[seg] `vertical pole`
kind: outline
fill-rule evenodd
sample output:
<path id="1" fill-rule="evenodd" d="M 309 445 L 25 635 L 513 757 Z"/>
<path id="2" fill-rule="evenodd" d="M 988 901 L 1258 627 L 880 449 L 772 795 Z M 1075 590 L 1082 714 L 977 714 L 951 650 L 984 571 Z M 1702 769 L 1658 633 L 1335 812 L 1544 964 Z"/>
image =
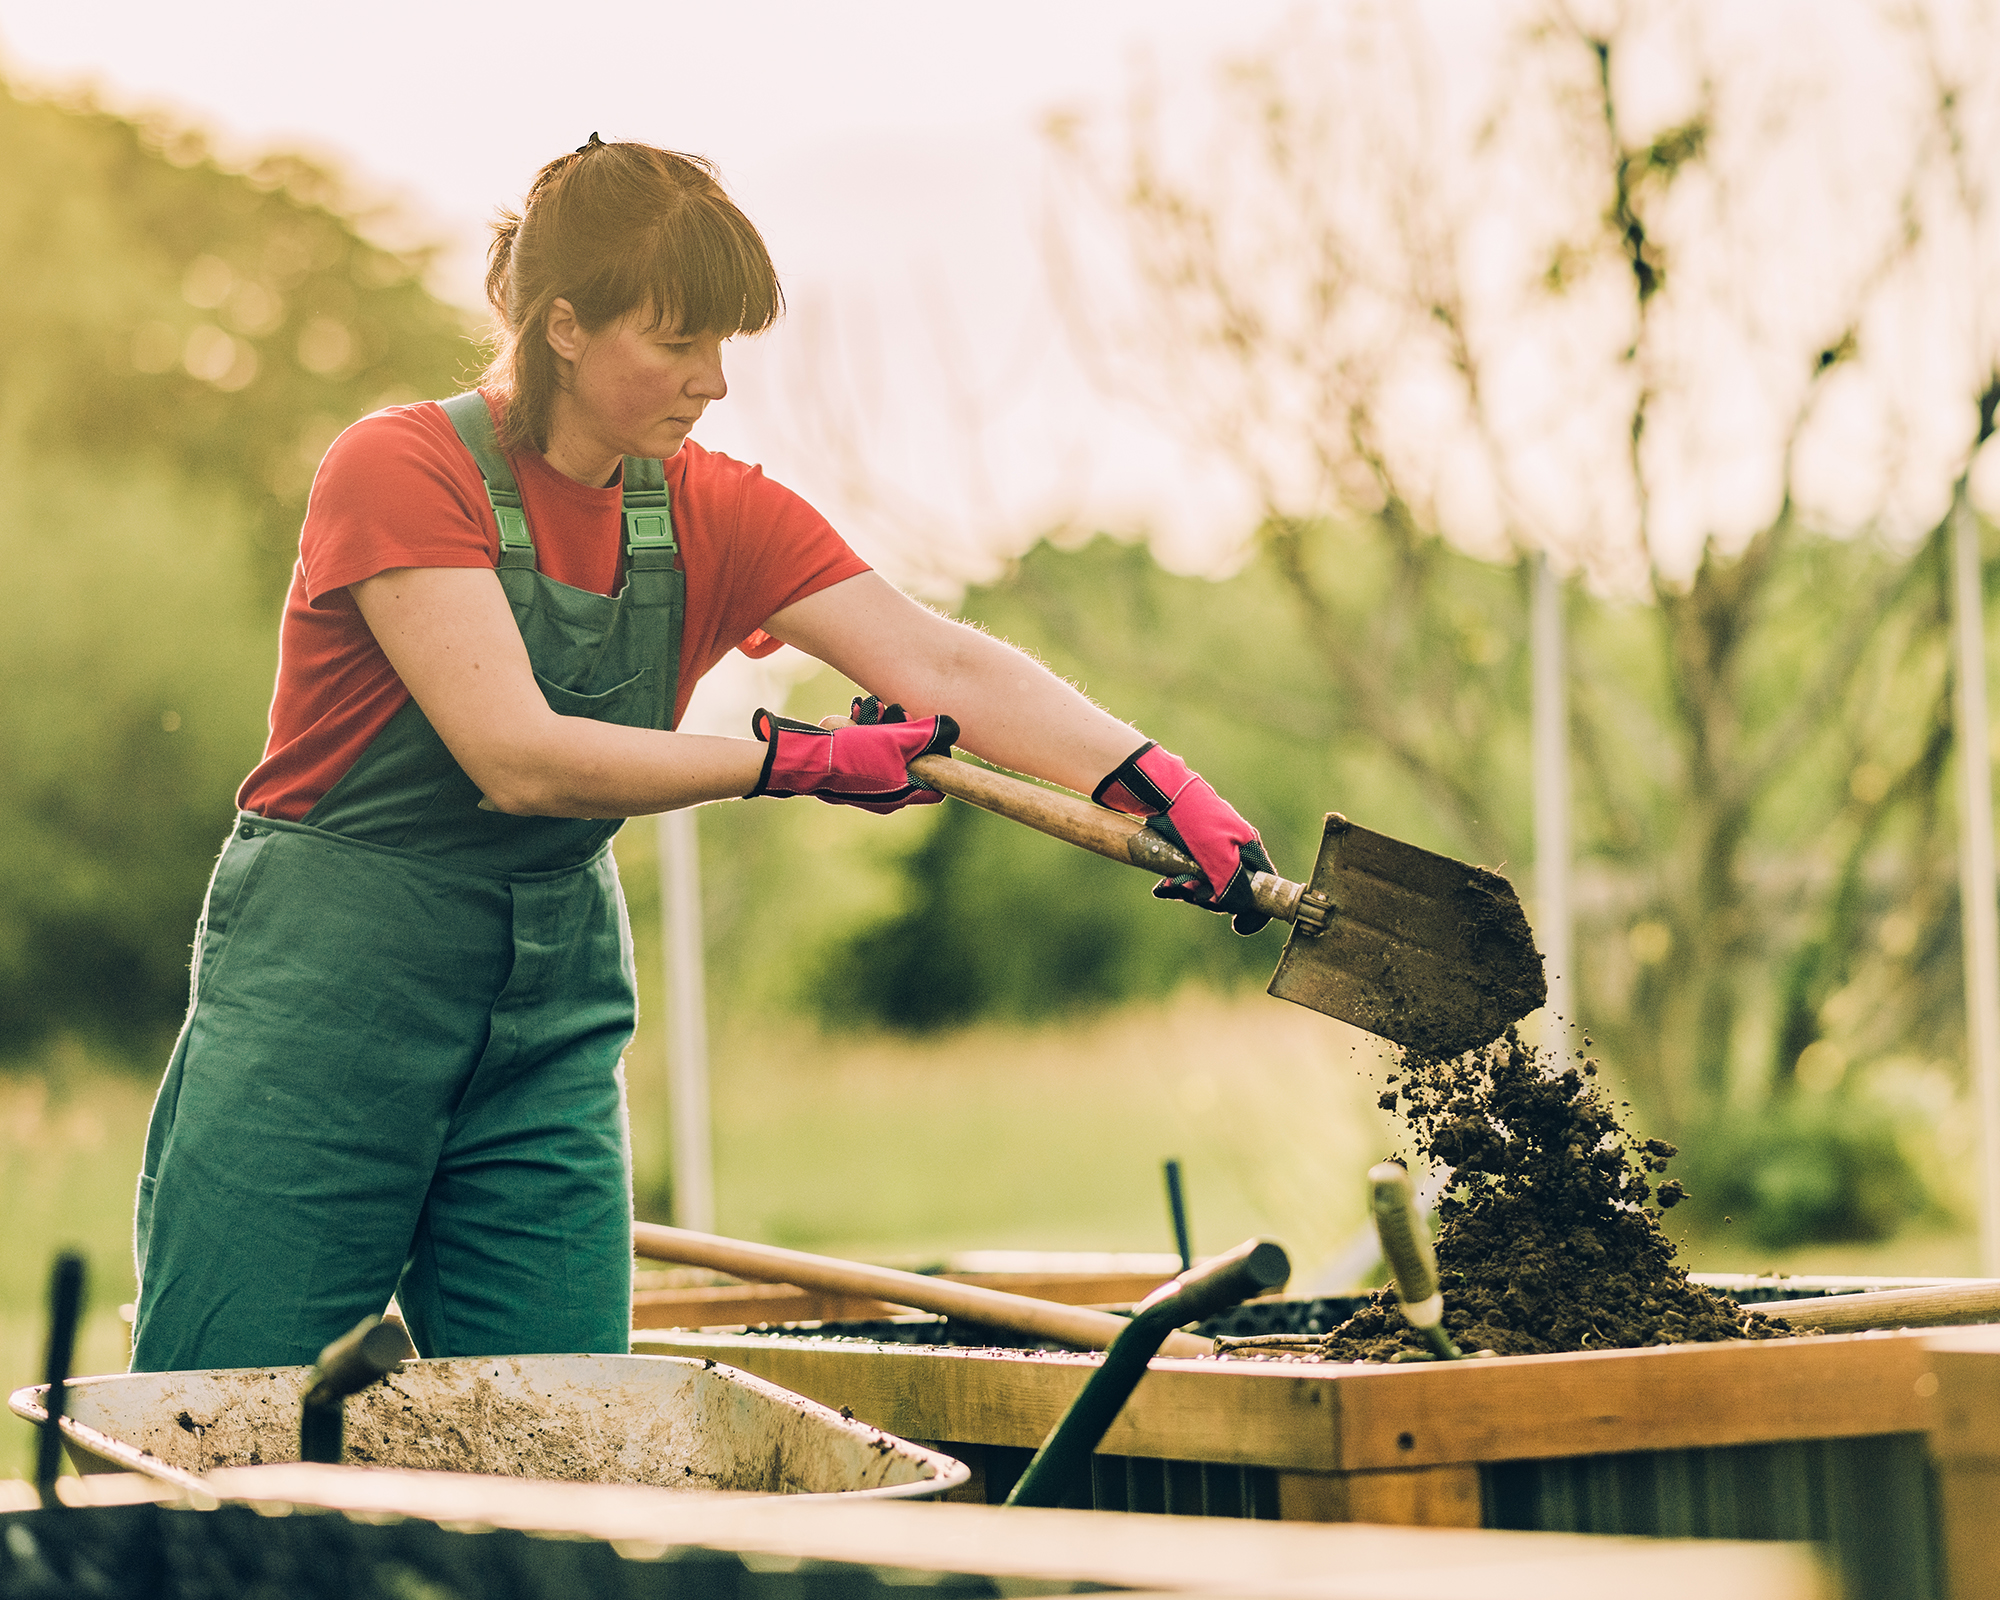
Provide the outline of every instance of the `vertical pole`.
<path id="1" fill-rule="evenodd" d="M 677 1226 L 701 1232 L 714 1232 L 715 1216 L 698 841 L 694 810 L 685 808 L 657 816 L 661 888 L 662 945 L 667 1009 L 666 1046 L 673 1138 L 674 1219 Z"/>
<path id="2" fill-rule="evenodd" d="M 1545 957 L 1548 984 L 1544 1046 L 1560 1058 L 1568 1056 L 1575 1023 L 1575 988 L 1572 981 L 1571 816 L 1565 652 L 1560 583 L 1544 552 L 1533 556 L 1531 607 L 1532 746 L 1535 853 L 1536 938 Z"/>
<path id="3" fill-rule="evenodd" d="M 2000 1274 L 2000 909 L 1996 908 L 1995 856 L 1983 617 L 1982 563 L 1977 522 L 1969 503 L 1966 478 L 1956 484 L 1951 512 L 1957 689 L 1956 711 L 1960 788 L 1960 863 L 1969 1064 L 1979 1107 L 1982 1155 L 1980 1229 L 1983 1269 L 1988 1275 Z"/>
<path id="4" fill-rule="evenodd" d="M 1167 1159 L 1163 1165 L 1168 1199 L 1171 1225 L 1180 1262 L 1180 1270 L 1184 1273 L 1193 1269 L 1190 1233 L 1183 1189 L 1181 1164 L 1178 1159 Z"/>

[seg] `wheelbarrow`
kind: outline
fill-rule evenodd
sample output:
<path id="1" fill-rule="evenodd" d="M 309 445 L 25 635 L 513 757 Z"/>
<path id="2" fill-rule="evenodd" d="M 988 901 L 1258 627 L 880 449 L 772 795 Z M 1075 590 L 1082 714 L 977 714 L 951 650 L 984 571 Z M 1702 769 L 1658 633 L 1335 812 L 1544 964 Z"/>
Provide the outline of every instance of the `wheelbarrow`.
<path id="1" fill-rule="evenodd" d="M 667 1489 L 922 1499 L 946 1494 L 970 1475 L 964 1464 L 890 1435 L 746 1373 L 706 1360 L 657 1356 L 555 1355 L 401 1361 L 358 1392 L 342 1396 L 327 1374 L 358 1354 L 338 1345 L 365 1342 L 361 1329 L 330 1349 L 318 1368 L 279 1367 L 87 1377 L 68 1382 L 58 1428 L 79 1472 L 133 1471 L 199 1492 L 204 1475 L 217 1469 L 306 1459 L 561 1481 L 648 1485 Z M 15 1391 L 10 1409 L 33 1423 L 47 1423 L 46 1384 Z"/>

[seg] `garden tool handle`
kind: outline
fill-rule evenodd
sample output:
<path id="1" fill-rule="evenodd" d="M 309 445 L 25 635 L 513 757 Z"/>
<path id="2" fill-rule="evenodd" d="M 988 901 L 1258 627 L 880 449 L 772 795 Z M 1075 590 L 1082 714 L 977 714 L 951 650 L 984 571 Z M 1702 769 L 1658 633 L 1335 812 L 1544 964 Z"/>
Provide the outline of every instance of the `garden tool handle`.
<path id="1" fill-rule="evenodd" d="M 1088 1349 L 1106 1350 L 1132 1323 L 1113 1313 L 1054 1303 L 981 1286 L 656 1224 L 634 1223 L 634 1252 L 647 1258 L 721 1271 L 744 1281 L 791 1284 L 801 1288 L 871 1298 Z M 1181 1358 L 1212 1354 L 1209 1341 L 1175 1331 L 1159 1345 L 1165 1354 Z"/>
<path id="2" fill-rule="evenodd" d="M 1282 1246 L 1271 1240 L 1251 1239 L 1190 1269 L 1153 1292 L 1135 1307 L 1134 1318 L 1167 1308 L 1171 1300 L 1170 1327 L 1201 1321 L 1241 1302 L 1283 1286 L 1290 1276 L 1290 1259 Z"/>
<path id="3" fill-rule="evenodd" d="M 325 1347 L 312 1371 L 300 1404 L 310 1407 L 329 1406 L 375 1383 L 415 1353 L 403 1325 L 375 1316 L 364 1318 L 353 1330 Z"/>
<path id="4" fill-rule="evenodd" d="M 364 1317 L 350 1332 L 325 1346 L 310 1373 L 300 1404 L 300 1457 L 301 1461 L 337 1465 L 344 1459 L 344 1398 L 369 1387 L 416 1353 L 402 1324 L 376 1315 Z"/>
<path id="5" fill-rule="evenodd" d="M 1395 1290 L 1403 1315 L 1442 1358 L 1451 1359 L 1459 1354 L 1442 1327 L 1443 1306 L 1435 1256 L 1421 1217 L 1407 1169 L 1395 1162 L 1383 1162 L 1369 1170 L 1374 1218 L 1383 1252 L 1394 1278 Z"/>
<path id="6" fill-rule="evenodd" d="M 1791 1326 L 1816 1328 L 1834 1334 L 1882 1328 L 1939 1327 L 2000 1321 L 2000 1280 L 1984 1279 L 1870 1292 L 1834 1294 L 1819 1298 L 1745 1305 L 1743 1309 Z"/>
<path id="7" fill-rule="evenodd" d="M 907 768 L 912 778 L 935 790 L 1111 859 L 1167 878 L 1201 872 L 1192 858 L 1136 818 L 1104 808 L 1070 791 L 1040 786 L 992 769 L 940 755 L 919 757 Z M 1331 909 L 1324 897 L 1272 873 L 1254 873 L 1250 884 L 1258 912 L 1312 933 L 1324 932 Z"/>
<path id="8" fill-rule="evenodd" d="M 1008 1506 L 1054 1507 L 1060 1505 L 1079 1478 L 1086 1477 L 1089 1459 L 1147 1371 L 1150 1358 L 1179 1325 L 1208 1317 L 1245 1299 L 1281 1285 L 1290 1277 L 1289 1255 L 1275 1241 L 1252 1239 L 1164 1284 L 1135 1308 L 1130 1322 L 1047 1437 L 1007 1497 Z"/>
<path id="9" fill-rule="evenodd" d="M 86 1266 L 84 1257 L 72 1250 L 59 1253 L 52 1268 L 50 1288 L 50 1322 L 43 1401 L 45 1417 L 37 1443 L 36 1484 L 43 1508 L 53 1510 L 61 1507 L 56 1487 L 61 1465 L 61 1425 L 67 1401 L 67 1385 L 73 1364 L 76 1332 L 82 1317 Z"/>

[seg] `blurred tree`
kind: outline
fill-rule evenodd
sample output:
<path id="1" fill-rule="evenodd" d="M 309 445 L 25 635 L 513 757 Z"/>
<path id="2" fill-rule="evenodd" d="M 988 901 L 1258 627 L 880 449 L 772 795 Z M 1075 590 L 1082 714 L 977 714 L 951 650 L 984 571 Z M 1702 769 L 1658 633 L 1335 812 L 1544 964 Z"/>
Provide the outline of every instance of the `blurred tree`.
<path id="1" fill-rule="evenodd" d="M 391 253 L 368 242 L 336 176 L 296 157 L 272 156 L 243 173 L 221 170 L 191 131 L 21 98 L 0 89 L 0 263 L 10 290 L 0 302 L 0 551 L 9 579 L 0 602 L 0 833 L 0 1054 L 27 1049 L 54 1027 L 93 1030 L 137 1055 L 173 1026 L 185 1001 L 186 954 L 209 863 L 230 817 L 231 793 L 260 754 L 282 598 L 314 465 L 339 428 L 379 404 L 452 391 L 476 364 L 467 319 L 422 287 L 423 256 Z"/>
<path id="2" fill-rule="evenodd" d="M 959 614 L 1029 650 L 1093 696 L 1188 757 L 1261 828 L 1280 870 L 1304 875 L 1317 852 L 1323 812 L 1337 807 L 1397 816 L 1404 832 L 1434 840 L 1454 834 L 1456 795 L 1430 796 L 1357 717 L 1309 635 L 1315 625 L 1356 631 L 1382 592 L 1405 580 L 1397 562 L 1364 536 L 1328 537 L 1312 542 L 1312 558 L 1337 562 L 1347 574 L 1326 619 L 1306 619 L 1286 603 L 1286 578 L 1269 558 L 1224 583 L 1166 573 L 1143 546 L 1101 538 L 1072 551 L 1039 544 L 996 581 L 967 592 Z M 1145 877 L 967 806 L 939 807 L 920 843 L 902 859 L 904 905 L 834 944 L 814 993 L 822 1013 L 910 1027 L 939 1027 L 982 1014 L 1031 1018 L 1141 996 L 1164 995 L 1191 977 L 1220 986 L 1270 978 L 1286 929 L 1275 924 L 1250 940 L 1234 937 L 1223 919 L 1150 901 Z M 1442 704 L 1520 651 L 1508 633 L 1520 611 L 1513 574 L 1438 551 L 1443 569 L 1427 582 L 1428 608 L 1399 656 L 1374 663 L 1375 670 L 1426 675 Z M 1492 824 L 1493 835 L 1521 831 L 1518 818 Z M 1518 772 L 1493 792 L 1521 793 Z M 1511 756 L 1505 741 L 1492 742 L 1496 761 Z"/>
<path id="3" fill-rule="evenodd" d="M 1995 159 L 1990 51 L 1919 10 L 1860 53 L 1875 81 L 1835 70 L 1844 45 L 1782 25 L 1747 43 L 1714 7 L 1631 8 L 1602 23 L 1555 5 L 1518 32 L 1482 94 L 1444 76 L 1400 8 L 1354 7 L 1331 40 L 1301 21 L 1269 54 L 1230 70 L 1212 124 L 1184 101 L 1163 117 L 1146 89 L 1114 146 L 1075 117 L 1050 124 L 1067 175 L 1083 192 L 1057 238 L 1079 339 L 1115 387 L 1157 398 L 1252 485 L 1266 509 L 1255 546 L 1285 587 L 1342 713 L 1420 784 L 1456 853 L 1525 857 L 1518 770 L 1520 663 L 1478 679 L 1436 678 L 1425 636 L 1450 615 L 1433 590 L 1457 549 L 1496 562 L 1544 549 L 1602 599 L 1573 595 L 1572 722 L 1586 880 L 1579 946 L 1586 1019 L 1662 1123 L 1684 1129 L 1792 1089 L 1802 1060 L 1821 1091 L 1842 1079 L 1830 1062 L 1960 1051 L 1952 807 L 1938 788 L 1950 756 L 1943 517 L 2000 394 L 1993 330 L 1967 314 L 1994 290 L 1968 241 Z M 1351 569 L 1327 547 L 1363 528 L 1396 574 L 1359 616 L 1341 615 Z M 1120 304 L 1114 256 L 1137 292 Z"/>

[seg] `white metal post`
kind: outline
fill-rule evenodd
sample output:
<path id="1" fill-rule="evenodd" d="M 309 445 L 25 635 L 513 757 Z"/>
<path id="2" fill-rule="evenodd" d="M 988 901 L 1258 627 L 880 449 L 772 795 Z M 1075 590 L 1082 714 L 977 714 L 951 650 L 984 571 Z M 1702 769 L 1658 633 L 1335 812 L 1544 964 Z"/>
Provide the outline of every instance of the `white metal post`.
<path id="1" fill-rule="evenodd" d="M 1560 582 L 1544 552 L 1533 557 L 1531 609 L 1532 741 L 1536 915 L 1534 932 L 1545 959 L 1548 982 L 1545 1048 L 1566 1059 L 1577 1023 L 1572 972 L 1572 837 L 1565 651 Z"/>
<path id="2" fill-rule="evenodd" d="M 1980 1113 L 1982 1169 L 1979 1228 L 1984 1272 L 2000 1276 L 2000 908 L 1996 908 L 1995 856 L 1983 617 L 1983 589 L 1980 538 L 1964 477 L 1955 488 L 1951 514 L 1957 687 L 1956 708 L 1961 823 L 1960 868 L 1969 1061 Z"/>
<path id="3" fill-rule="evenodd" d="M 715 1207 L 705 1005 L 705 968 L 702 933 L 699 856 L 695 811 L 684 809 L 660 814 L 657 819 L 661 885 L 661 925 L 667 1014 L 665 1031 L 672 1126 L 674 1218 L 676 1225 L 706 1233 L 715 1230 Z"/>

